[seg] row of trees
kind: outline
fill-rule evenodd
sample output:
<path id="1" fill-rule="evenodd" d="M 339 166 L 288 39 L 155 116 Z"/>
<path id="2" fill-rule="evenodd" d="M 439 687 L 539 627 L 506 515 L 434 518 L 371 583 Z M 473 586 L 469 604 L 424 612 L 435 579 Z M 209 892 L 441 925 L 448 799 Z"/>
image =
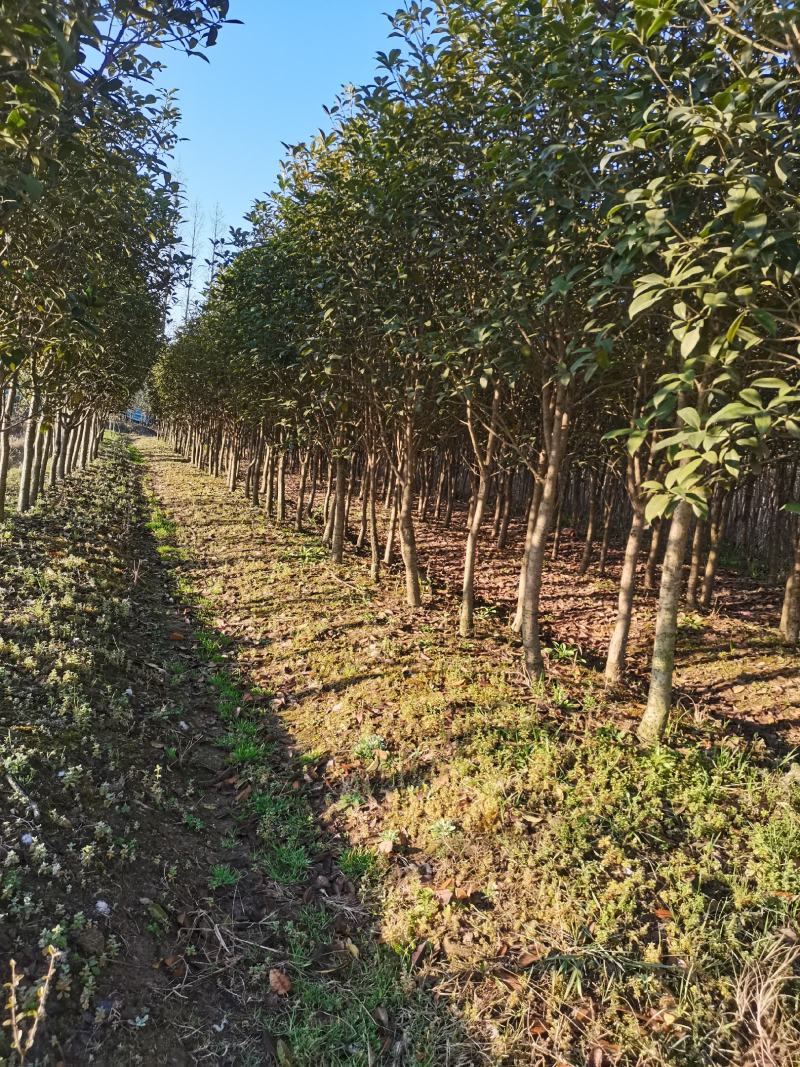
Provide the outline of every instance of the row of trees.
<path id="1" fill-rule="evenodd" d="M 253 500 L 277 478 L 276 516 L 285 514 L 283 480 L 286 461 L 299 463 L 298 522 L 319 478 L 327 479 L 326 530 L 334 560 L 342 559 L 349 494 L 359 485 L 375 576 L 396 524 L 410 608 L 422 603 L 414 522 L 432 512 L 446 516 L 463 484 L 469 500 L 460 628 L 465 637 L 473 631 L 475 560 L 488 509 L 494 506 L 498 538 L 517 514 L 525 523 L 516 620 L 530 677 L 545 669 L 539 624 L 542 575 L 553 529 L 569 511 L 588 517 L 584 570 L 599 535 L 604 567 L 615 528 L 625 526 L 617 619 L 609 645 L 605 677 L 616 685 L 623 675 L 639 564 L 648 528 L 652 530 L 645 576 L 662 560 L 650 690 L 639 736 L 653 742 L 663 730 L 670 704 L 677 618 L 690 539 L 689 601 L 710 604 L 725 520 L 774 541 L 773 566 L 788 577 L 783 622 L 784 637 L 796 642 L 800 612 L 800 543 L 796 523 L 800 421 L 798 362 L 800 36 L 789 8 L 764 0 L 560 0 L 433 0 L 425 7 L 410 1 L 392 20 L 396 49 L 382 55 L 374 84 L 346 92 L 330 111 L 330 131 L 290 150 L 275 198 L 258 205 L 203 308 L 167 349 L 155 370 L 154 395 L 160 419 L 179 447 L 235 485 L 242 462 Z M 380 538 L 376 503 L 382 492 L 390 509 L 388 537 Z"/>
<path id="2" fill-rule="evenodd" d="M 185 260 L 179 244 L 179 189 L 164 166 L 176 138 L 177 112 L 170 96 L 151 91 L 160 66 L 152 49 L 172 47 L 194 52 L 213 41 L 227 14 L 228 0 L 159 0 L 145 4 L 124 0 L 8 0 L 0 14 L 0 402 L 0 520 L 4 516 L 12 441 L 21 434 L 23 449 L 17 507 L 23 512 L 35 503 L 46 483 L 55 484 L 95 453 L 107 414 L 120 409 L 146 376 L 162 346 L 168 302 Z"/>

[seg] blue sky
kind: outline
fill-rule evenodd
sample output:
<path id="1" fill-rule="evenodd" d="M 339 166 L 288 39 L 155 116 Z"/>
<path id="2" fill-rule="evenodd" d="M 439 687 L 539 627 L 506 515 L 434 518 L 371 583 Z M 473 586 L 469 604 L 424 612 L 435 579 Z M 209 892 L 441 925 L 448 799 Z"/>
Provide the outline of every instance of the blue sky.
<path id="1" fill-rule="evenodd" d="M 395 0 L 232 0 L 229 17 L 242 19 L 245 25 L 224 27 L 216 46 L 208 51 L 209 63 L 175 54 L 168 56 L 161 84 L 178 89 L 182 117 L 181 134 L 188 140 L 177 148 L 175 171 L 185 186 L 189 210 L 198 201 L 204 213 L 204 232 L 208 234 L 217 203 L 226 227 L 238 224 L 254 199 L 273 187 L 284 150 L 281 144 L 305 140 L 327 121 L 322 106 L 331 103 L 343 84 L 369 81 L 375 71 L 374 54 L 386 48 L 391 27 L 383 12 L 396 10 Z"/>

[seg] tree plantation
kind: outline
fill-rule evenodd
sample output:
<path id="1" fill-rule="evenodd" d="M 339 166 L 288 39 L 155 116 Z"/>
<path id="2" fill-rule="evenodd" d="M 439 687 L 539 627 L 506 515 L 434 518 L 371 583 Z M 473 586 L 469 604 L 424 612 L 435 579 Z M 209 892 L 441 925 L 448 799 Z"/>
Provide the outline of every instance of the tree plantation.
<path id="1" fill-rule="evenodd" d="M 158 89 L 175 55 L 238 48 L 228 0 L 13 0 L 0 11 L 0 727 L 0 961 L 7 994 L 0 1052 L 10 1064 L 460 1065 L 790 1067 L 800 1061 L 800 19 L 794 4 L 759 0 L 410 0 L 389 18 L 373 81 L 342 89 L 313 138 L 287 147 L 276 185 L 213 250 L 207 286 L 193 305 L 195 266 L 180 237 L 187 199 L 170 170 L 181 122 L 174 94 Z M 152 430 L 124 416 L 135 403 Z"/>

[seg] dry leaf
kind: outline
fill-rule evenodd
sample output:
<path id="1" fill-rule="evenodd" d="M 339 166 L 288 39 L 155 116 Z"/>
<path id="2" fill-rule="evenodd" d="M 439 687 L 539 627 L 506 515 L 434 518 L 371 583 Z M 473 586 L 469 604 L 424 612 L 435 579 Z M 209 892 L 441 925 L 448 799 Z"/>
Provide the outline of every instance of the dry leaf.
<path id="1" fill-rule="evenodd" d="M 277 968 L 272 968 L 269 972 L 269 984 L 272 991 L 279 996 L 286 996 L 291 991 L 292 985 L 290 978 Z"/>
<path id="2" fill-rule="evenodd" d="M 541 954 L 531 950 L 525 950 L 520 956 L 518 960 L 519 967 L 528 967 L 537 962 L 541 958 Z"/>
<path id="3" fill-rule="evenodd" d="M 417 965 L 425 950 L 428 944 L 427 940 L 420 943 L 413 952 L 410 963 L 412 968 Z"/>

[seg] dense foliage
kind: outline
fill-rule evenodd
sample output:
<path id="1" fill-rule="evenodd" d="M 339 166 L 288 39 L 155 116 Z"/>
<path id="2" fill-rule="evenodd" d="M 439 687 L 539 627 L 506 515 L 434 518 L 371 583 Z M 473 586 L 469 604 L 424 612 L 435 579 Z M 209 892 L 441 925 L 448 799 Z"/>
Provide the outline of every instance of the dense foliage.
<path id="1" fill-rule="evenodd" d="M 797 495 L 799 417 L 797 318 L 800 261 L 797 97 L 800 81 L 797 29 L 792 10 L 761 0 L 631 0 L 627 3 L 438 0 L 424 8 L 412 1 L 392 19 L 397 47 L 379 57 L 381 71 L 372 84 L 347 92 L 330 111 L 330 131 L 290 150 L 275 198 L 254 208 L 251 231 L 212 289 L 206 305 L 165 352 L 154 377 L 157 407 L 176 444 L 235 484 L 242 456 L 254 500 L 277 472 L 282 519 L 284 464 L 301 456 L 300 522 L 306 479 L 329 464 L 325 533 L 336 561 L 342 556 L 349 489 L 360 479 L 370 521 L 374 576 L 381 565 L 375 501 L 383 486 L 398 530 L 410 607 L 421 603 L 413 508 L 425 515 L 438 483 L 437 507 L 465 481 L 470 502 L 460 629 L 473 633 L 475 559 L 482 520 L 493 496 L 501 517 L 521 510 L 527 525 L 517 618 L 530 677 L 543 672 L 539 600 L 547 541 L 566 497 L 588 512 L 587 567 L 598 514 L 628 533 L 616 623 L 605 673 L 612 685 L 623 676 L 638 560 L 646 527 L 653 526 L 653 562 L 664 553 L 650 695 L 640 734 L 647 741 L 660 735 L 669 709 L 677 613 L 687 544 L 695 526 L 690 599 L 710 604 L 722 530 L 742 484 L 768 486 L 778 571 L 788 571 L 783 636 L 797 641 L 800 553 L 792 510 Z"/>
<path id="2" fill-rule="evenodd" d="M 12 439 L 21 428 L 25 440 L 17 506 L 22 512 L 37 500 L 47 477 L 53 484 L 94 453 L 104 418 L 122 406 L 142 382 L 162 345 L 168 301 L 184 259 L 178 243 L 179 190 L 165 166 L 176 137 L 177 112 L 170 97 L 151 88 L 161 66 L 152 50 L 171 46 L 193 52 L 213 42 L 227 14 L 228 0 L 161 0 L 144 4 L 123 0 L 63 0 L 57 3 L 10 0 L 0 15 L 0 298 L 0 387 L 3 403 L 0 430 L 0 518 L 4 510 Z"/>

